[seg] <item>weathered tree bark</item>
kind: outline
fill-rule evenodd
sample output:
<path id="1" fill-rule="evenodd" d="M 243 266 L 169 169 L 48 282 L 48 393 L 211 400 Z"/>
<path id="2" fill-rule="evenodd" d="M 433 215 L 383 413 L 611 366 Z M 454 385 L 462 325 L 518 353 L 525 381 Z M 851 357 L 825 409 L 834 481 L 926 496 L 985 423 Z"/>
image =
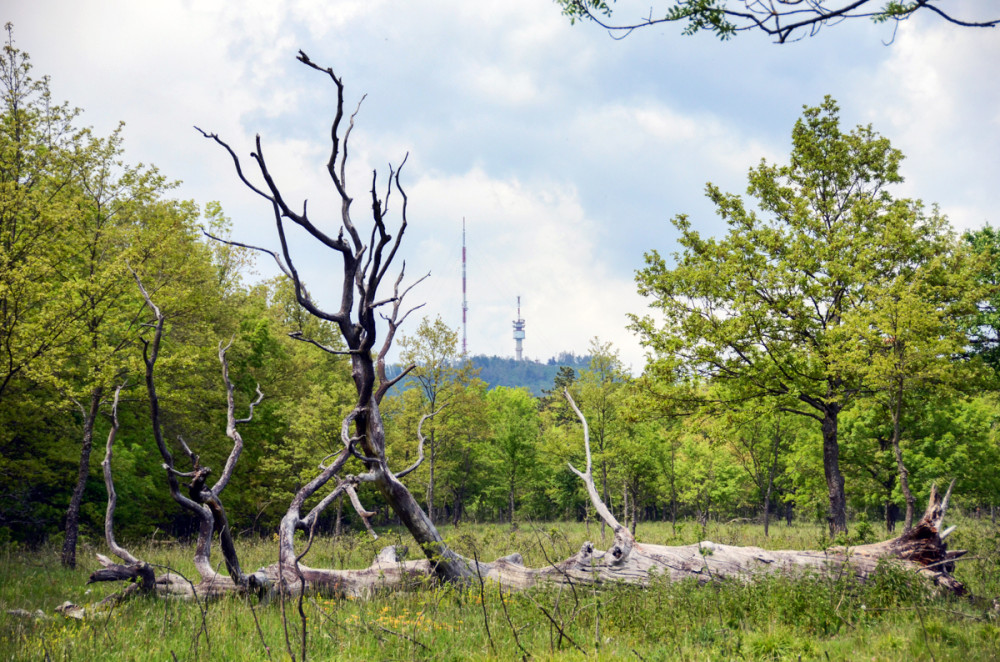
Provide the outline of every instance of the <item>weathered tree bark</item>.
<path id="1" fill-rule="evenodd" d="M 596 512 L 615 535 L 611 549 L 599 551 L 588 541 L 574 556 L 546 567 L 532 568 L 524 566 L 518 553 L 488 563 L 463 560 L 486 578 L 512 589 L 525 589 L 544 584 L 590 585 L 608 583 L 621 583 L 642 586 L 662 577 L 674 582 L 692 578 L 702 583 L 728 579 L 745 581 L 768 574 L 783 573 L 792 575 L 808 572 L 831 576 L 849 572 L 862 580 L 872 575 L 884 560 L 893 560 L 923 576 L 943 589 L 956 594 L 964 593 L 964 586 L 951 575 L 955 561 L 967 552 L 947 550 L 946 540 L 955 527 L 941 530 L 952 488 L 942 497 L 933 486 L 925 515 L 915 527 L 897 538 L 874 544 L 820 551 L 796 550 L 774 550 L 726 545 L 706 541 L 684 546 L 667 546 L 637 543 L 627 527 L 620 524 L 602 501 L 594 482 L 586 421 L 581 415 L 588 468 L 584 472 L 570 467 L 583 481 Z M 400 561 L 393 547 L 384 548 L 369 568 L 354 570 L 322 570 L 289 563 L 290 552 L 284 552 L 283 561 L 253 573 L 249 586 L 257 591 L 281 584 L 293 595 L 305 591 L 362 597 L 384 589 L 406 590 L 425 585 L 427 579 L 441 578 L 431 559 Z M 211 597 L 242 589 L 231 582 L 205 581 L 193 587 L 169 573 L 157 579 L 156 590 L 162 594 Z M 342 482 L 326 500 L 339 494 Z"/>
<path id="2" fill-rule="evenodd" d="M 112 425 L 107 438 L 105 458 L 102 463 L 103 473 L 108 496 L 105 520 L 105 538 L 110 551 L 129 565 L 125 566 L 113 563 L 108 557 L 98 554 L 98 559 L 104 568 L 93 573 L 87 583 L 99 581 L 137 581 L 141 591 L 146 594 L 154 590 L 155 574 L 151 566 L 135 557 L 127 550 L 119 545 L 115 539 L 113 528 L 114 517 L 117 501 L 117 496 L 114 486 L 112 472 L 113 445 L 119 428 L 118 405 L 121 391 L 124 385 L 116 387 L 111 411 Z"/>
<path id="3" fill-rule="evenodd" d="M 940 531 L 940 526 L 947 504 L 947 494 L 943 499 L 935 491 L 924 516 L 910 532 L 881 543 L 848 548 L 832 548 L 825 551 L 777 550 L 726 545 L 705 541 L 685 546 L 663 546 L 632 542 L 627 549 L 618 538 L 608 551 L 597 551 L 590 542 L 585 543 L 576 555 L 547 567 L 531 568 L 524 566 L 518 553 L 478 566 L 482 576 L 509 588 L 520 590 L 546 584 L 585 585 L 616 583 L 644 586 L 655 580 L 677 581 L 694 579 L 701 583 L 731 579 L 745 581 L 770 574 L 801 574 L 840 575 L 847 571 L 862 580 L 874 575 L 881 562 L 895 560 L 902 567 L 916 572 L 944 590 L 961 596 L 965 587 L 950 574 L 955 561 L 967 552 L 947 550 L 944 542 L 951 530 Z M 428 559 L 399 561 L 394 547 L 385 547 L 369 568 L 354 570 L 323 570 L 300 567 L 300 581 L 286 581 L 288 592 L 296 596 L 301 590 L 346 596 L 367 597 L 380 590 L 410 590 L 427 586 L 427 580 L 439 577 Z M 156 579 L 156 592 L 161 595 L 215 597 L 242 590 L 230 581 L 204 581 L 194 587 L 175 575 L 168 573 Z M 258 588 L 278 585 L 281 580 L 280 563 L 261 569 L 252 575 L 251 585 Z"/>

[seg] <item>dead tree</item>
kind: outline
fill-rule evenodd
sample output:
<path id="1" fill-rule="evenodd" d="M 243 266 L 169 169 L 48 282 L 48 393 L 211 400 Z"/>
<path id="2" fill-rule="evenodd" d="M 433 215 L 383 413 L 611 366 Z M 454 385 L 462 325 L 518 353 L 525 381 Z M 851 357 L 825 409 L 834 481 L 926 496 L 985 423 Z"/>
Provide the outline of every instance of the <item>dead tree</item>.
<path id="1" fill-rule="evenodd" d="M 523 587 L 542 581 L 648 581 L 652 569 L 705 577 L 740 574 L 762 568 L 820 567 L 849 563 L 862 574 L 872 571 L 880 555 L 909 559 L 917 538 L 898 539 L 877 547 L 847 552 L 769 552 L 704 543 L 682 549 L 637 544 L 628 529 L 617 522 L 597 492 L 591 471 L 589 435 L 584 418 L 570 398 L 570 403 L 583 423 L 587 462 L 586 471 L 573 470 L 584 482 L 597 513 L 614 530 L 614 543 L 608 552 L 596 552 L 588 542 L 575 557 L 547 569 L 526 569 L 513 557 L 486 564 L 463 558 L 448 549 L 431 521 L 399 478 L 410 470 L 394 473 L 386 462 L 385 436 L 379 409 L 384 393 L 403 376 L 386 379 L 384 359 L 397 329 L 412 309 L 400 315 L 402 300 L 410 288 L 400 291 L 402 268 L 389 296 L 380 299 L 378 291 L 397 252 L 407 224 L 407 197 L 400 183 L 400 170 L 391 168 L 383 199 L 379 198 L 375 173 L 370 191 L 371 226 L 366 243 L 351 215 L 352 201 L 346 182 L 348 143 L 357 110 L 341 132 L 345 111 L 343 82 L 331 69 L 318 66 L 301 50 L 297 60 L 333 81 L 337 94 L 327 172 L 340 200 L 340 227 L 335 235 L 322 230 L 311 222 L 304 202 L 299 213 L 287 202 L 267 165 L 259 135 L 251 155 L 263 185 L 252 182 L 232 148 L 215 134 L 201 133 L 227 150 L 242 183 L 271 204 L 281 252 L 252 247 L 270 254 L 293 283 L 298 303 L 313 315 L 337 325 L 347 345 L 358 402 L 342 424 L 343 450 L 295 496 L 281 525 L 278 567 L 255 573 L 253 581 L 262 583 L 289 576 L 304 587 L 309 583 L 338 587 L 348 593 L 371 589 L 373 580 L 371 569 L 359 571 L 323 571 L 301 567 L 295 554 L 293 535 L 296 529 L 312 530 L 319 513 L 339 494 L 361 483 L 375 484 L 425 553 L 427 560 L 393 564 L 390 550 L 375 560 L 380 584 L 404 579 L 407 574 L 429 572 L 444 580 L 466 582 L 478 572 L 509 585 Z M 338 310 L 328 311 L 318 307 L 300 278 L 286 240 L 286 223 L 294 224 L 341 257 L 343 275 Z M 945 583 L 948 564 L 961 553 L 948 553 L 936 533 L 948 501 L 939 504 L 934 496 L 923 526 L 934 551 L 915 554 L 923 561 L 933 556 L 935 576 Z M 306 516 L 301 515 L 304 503 L 335 477 L 352 457 L 360 461 L 365 471 L 340 481 Z M 395 238 L 389 233 L 386 222 L 393 188 L 401 199 Z M 385 338 L 376 353 L 375 311 L 384 307 L 390 311 L 382 315 L 388 326 Z M 309 342 L 330 353 L 339 351 L 294 333 L 295 339 Z"/>
<path id="2" fill-rule="evenodd" d="M 113 445 L 119 429 L 118 406 L 123 385 L 116 388 L 111 413 L 112 425 L 107 438 L 105 458 L 102 463 L 103 473 L 108 496 L 105 519 L 105 538 L 110 551 L 128 565 L 124 566 L 113 562 L 109 557 L 99 554 L 97 556 L 104 569 L 92 573 L 89 582 L 104 581 L 121 581 L 126 580 L 137 582 L 135 586 L 145 593 L 153 592 L 155 581 L 155 573 L 149 564 L 137 558 L 117 543 L 113 532 L 114 515 L 117 503 L 117 495 L 114 487 L 112 469 Z"/>
<path id="3" fill-rule="evenodd" d="M 620 583 L 644 586 L 656 577 L 676 581 L 693 578 L 702 583 L 730 579 L 744 581 L 767 574 L 782 573 L 793 575 L 808 572 L 837 576 L 848 572 L 863 580 L 874 574 L 883 562 L 894 562 L 925 577 L 943 590 L 957 594 L 965 593 L 963 585 L 952 576 L 955 561 L 967 553 L 962 550 L 948 550 L 946 540 L 955 527 L 941 530 L 951 494 L 951 485 L 943 496 L 933 487 L 925 514 L 915 527 L 897 538 L 879 543 L 848 548 L 836 547 L 821 551 L 803 550 L 770 550 L 719 544 L 709 541 L 683 546 L 667 546 L 637 543 L 628 528 L 619 523 L 601 499 L 591 472 L 592 465 L 586 421 L 570 397 L 570 403 L 582 422 L 587 464 L 584 472 L 570 467 L 584 482 L 592 504 L 601 518 L 614 532 L 614 544 L 606 551 L 597 550 L 587 541 L 574 556 L 546 567 L 530 568 L 522 564 L 520 555 L 513 554 L 493 562 L 477 564 L 481 575 L 512 589 L 524 589 L 543 584 L 570 584 L 581 585 Z M 365 596 L 377 589 L 408 587 L 414 577 L 431 577 L 434 573 L 431 560 L 399 561 L 392 546 L 382 551 L 369 568 L 359 570 L 327 571 L 338 579 L 337 589 L 348 595 Z"/>
<path id="4" fill-rule="evenodd" d="M 231 479 L 244 444 L 236 425 L 251 421 L 254 407 L 264 398 L 258 384 L 256 398 L 249 406 L 249 416 L 237 420 L 235 413 L 234 387 L 230 379 L 226 353 L 232 344 L 219 345 L 218 353 L 227 394 L 227 436 L 232 440 L 232 447 L 221 474 L 215 484 L 209 487 L 208 480 L 212 472 L 211 468 L 202 464 L 200 458 L 181 437 L 177 442 L 193 466 L 190 472 L 182 472 L 176 468 L 173 456 L 163 437 L 159 401 L 155 381 L 155 366 L 158 358 L 166 317 L 152 300 L 138 275 L 133 271 L 137 285 L 154 317 L 152 339 L 142 338 L 146 389 L 148 394 L 153 436 L 163 461 L 163 467 L 172 498 L 186 510 L 194 514 L 199 520 L 199 530 L 194 559 L 194 563 L 206 593 L 221 593 L 247 584 L 247 578 L 241 567 L 229 524 L 220 496 Z M 116 544 L 113 532 L 114 515 L 116 500 L 111 467 L 113 442 L 118 429 L 117 410 L 119 389 L 115 395 L 112 430 L 109 434 L 103 466 L 108 499 L 105 521 L 105 535 L 110 551 L 129 565 L 121 566 L 102 556 L 98 557 L 104 569 L 91 574 L 90 582 L 140 579 L 143 590 L 148 591 L 151 572 L 147 564 Z M 211 548 L 214 535 L 218 536 L 228 577 L 219 574 L 211 564 Z M 188 582 L 169 575 L 156 582 L 169 586 Z M 180 478 L 188 479 L 186 496 L 181 490 Z"/>
<path id="5" fill-rule="evenodd" d="M 337 325 L 348 349 L 342 352 L 295 333 L 292 337 L 333 353 L 346 353 L 350 356 L 357 403 L 343 425 L 344 450 L 295 496 L 282 522 L 279 538 L 282 571 L 291 569 L 294 555 L 293 536 L 295 529 L 310 529 L 337 490 L 350 488 L 359 483 L 372 483 L 378 488 L 428 558 L 433 559 L 436 575 L 448 581 L 469 581 L 474 576 L 469 563 L 448 548 L 432 522 L 386 461 L 385 435 L 379 407 L 387 390 L 407 373 L 388 380 L 384 361 L 399 325 L 413 309 L 401 313 L 401 301 L 414 284 L 400 291 L 405 269 L 401 268 L 389 296 L 379 294 L 399 247 L 407 225 L 407 197 L 399 181 L 400 168 L 390 168 L 383 199 L 379 197 L 377 173 L 373 173 L 371 189 L 371 228 L 363 233 L 352 219 L 352 199 L 346 181 L 348 145 L 357 109 L 342 130 L 345 111 L 343 82 L 331 69 L 318 66 L 301 50 L 297 60 L 328 78 L 336 87 L 337 99 L 331 134 L 331 152 L 325 169 L 340 200 L 340 226 L 335 235 L 318 228 L 309 217 L 305 201 L 299 213 L 285 199 L 267 165 L 259 134 L 251 155 L 263 184 L 251 182 L 234 150 L 216 135 L 198 131 L 224 148 L 232 158 L 238 177 L 250 190 L 267 200 L 273 211 L 281 253 L 254 247 L 271 255 L 292 282 L 298 303 L 314 316 Z M 290 222 L 341 257 L 343 275 L 338 310 L 324 310 L 317 305 L 300 278 L 286 239 L 286 226 Z M 300 514 L 306 500 L 320 492 L 351 458 L 359 459 L 365 469 L 346 482 L 342 481 L 307 515 Z M 387 224 L 389 201 L 394 189 L 400 194 L 399 220 L 393 237 Z M 376 314 L 388 324 L 382 345 L 377 346 Z"/>

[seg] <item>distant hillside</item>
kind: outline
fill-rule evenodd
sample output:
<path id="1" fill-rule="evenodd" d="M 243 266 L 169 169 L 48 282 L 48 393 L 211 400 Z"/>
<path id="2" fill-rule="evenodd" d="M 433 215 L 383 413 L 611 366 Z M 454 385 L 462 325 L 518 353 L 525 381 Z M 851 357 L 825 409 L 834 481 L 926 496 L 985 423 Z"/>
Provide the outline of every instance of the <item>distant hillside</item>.
<path id="1" fill-rule="evenodd" d="M 531 360 L 518 361 L 512 358 L 480 355 L 469 357 L 469 361 L 479 370 L 478 376 L 492 388 L 497 386 L 516 387 L 525 387 L 537 397 L 544 395 L 543 391 L 552 388 L 555 377 L 561 366 L 568 366 L 577 372 L 589 366 L 590 356 L 581 357 L 567 352 L 563 352 L 544 363 Z M 398 375 L 403 367 L 399 365 L 389 365 L 386 371 L 389 379 Z M 405 390 L 416 384 L 409 378 L 405 378 L 398 387 Z"/>
<path id="2" fill-rule="evenodd" d="M 590 357 L 578 357 L 570 353 L 563 353 L 544 363 L 528 360 L 518 361 L 512 358 L 502 357 L 473 356 L 468 359 L 479 371 L 479 378 L 491 386 L 525 387 L 536 396 L 543 396 L 543 390 L 552 388 L 554 379 L 561 366 L 568 366 L 577 371 L 589 365 Z"/>

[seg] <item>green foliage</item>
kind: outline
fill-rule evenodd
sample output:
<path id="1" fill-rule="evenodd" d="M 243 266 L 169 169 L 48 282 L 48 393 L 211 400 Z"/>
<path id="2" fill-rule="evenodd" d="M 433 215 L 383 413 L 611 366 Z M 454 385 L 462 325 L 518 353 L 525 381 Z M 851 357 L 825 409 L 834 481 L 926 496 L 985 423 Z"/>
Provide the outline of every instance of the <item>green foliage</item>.
<path id="1" fill-rule="evenodd" d="M 661 363 L 660 371 L 692 385 L 689 397 L 706 409 L 739 407 L 748 402 L 770 400 L 775 408 L 814 419 L 823 429 L 824 469 L 830 496 L 831 527 L 841 528 L 844 520 L 843 482 L 838 465 L 837 417 L 844 408 L 870 391 L 889 393 L 884 384 L 890 370 L 909 379 L 935 380 L 935 374 L 957 375 L 950 361 L 963 343 L 955 330 L 954 316 L 966 314 L 977 299 L 972 260 L 957 244 L 944 219 L 935 210 L 928 216 L 921 203 L 892 197 L 888 187 L 902 181 L 898 168 L 903 155 L 868 126 L 842 132 L 837 104 L 828 97 L 820 107 L 807 108 L 792 132 L 793 148 L 788 165 L 761 164 L 750 171 L 748 190 L 754 206 L 709 184 L 706 191 L 730 229 L 723 239 L 703 238 L 683 215 L 674 219 L 682 248 L 671 265 L 654 250 L 646 255 L 646 267 L 638 273 L 639 289 L 662 316 L 662 324 L 651 316 L 632 317 L 632 326 Z M 908 352 L 904 363 L 885 347 Z M 724 389 L 697 388 L 702 384 L 724 384 Z"/>
<path id="2" fill-rule="evenodd" d="M 513 522 L 518 498 L 526 489 L 532 474 L 540 429 L 540 421 L 535 400 L 527 390 L 498 387 L 486 393 L 486 404 L 488 408 L 491 433 L 492 466 L 496 475 L 500 478 L 496 483 L 492 498 L 502 508 L 504 504 L 509 518 Z"/>
<path id="3" fill-rule="evenodd" d="M 981 357 L 996 373 L 1000 368 L 1000 233 L 989 224 L 976 231 L 965 232 L 963 239 L 981 257 L 976 275 L 976 281 L 980 288 L 981 298 L 974 313 L 962 321 L 962 326 L 967 332 L 972 352 Z"/>
<path id="4" fill-rule="evenodd" d="M 382 404 L 390 467 L 399 470 L 416 461 L 420 418 L 447 405 L 423 424 L 425 463 L 405 479 L 440 521 L 462 526 L 449 545 L 485 545 L 477 521 L 511 520 L 522 528 L 537 520 L 561 518 L 593 525 L 590 502 L 568 464 L 583 466 L 582 427 L 562 395 L 570 389 L 589 423 L 596 480 L 608 506 L 642 538 L 663 534 L 673 542 L 723 533 L 746 543 L 760 542 L 718 525 L 722 521 L 786 513 L 806 522 L 824 518 L 829 492 L 820 419 L 841 425 L 836 443 L 848 480 L 848 503 L 859 515 L 851 541 L 873 536 L 875 513 L 902 501 L 891 441 L 896 436 L 916 499 L 922 502 L 931 486 L 958 477 L 953 503 L 972 510 L 1000 503 L 998 405 L 982 363 L 995 367 L 998 238 L 989 227 L 958 241 L 936 209 L 890 195 L 903 156 L 868 126 L 842 131 L 835 102 L 828 99 L 797 121 L 788 165 L 761 164 L 749 172 L 748 200 L 708 187 L 708 194 L 730 229 L 724 238 L 701 237 L 684 216 L 675 219 L 682 243 L 673 263 L 651 251 L 638 283 L 663 318 L 635 317 L 633 324 L 657 358 L 635 379 L 611 344 L 594 338 L 586 358 L 563 353 L 546 364 L 458 355 L 456 331 L 429 317 L 400 341 L 402 357 L 416 368 Z M 316 464 L 343 447 L 339 424 L 355 403 L 349 360 L 288 337 L 295 332 L 342 351 L 339 329 L 304 312 L 285 278 L 256 283 L 245 278 L 253 264 L 247 249 L 202 239 L 198 225 L 225 239 L 231 224 L 219 205 L 171 200 L 171 183 L 154 168 L 127 164 L 119 131 L 103 138 L 75 126 L 77 111 L 51 102 L 46 80 L 32 80 L 26 56 L 9 39 L 2 60 L 5 105 L 0 130 L 0 386 L 0 539 L 38 545 L 57 530 L 69 499 L 87 413 L 74 404 L 96 396 L 102 412 L 93 423 L 98 450 L 108 430 L 106 395 L 127 378 L 114 469 L 119 496 L 116 529 L 123 540 L 137 540 L 156 530 L 181 539 L 193 534 L 192 522 L 169 498 L 150 426 L 140 367 L 145 311 L 128 267 L 135 268 L 169 317 L 157 377 L 168 445 L 182 436 L 206 465 L 218 470 L 230 451 L 217 343 L 233 341 L 228 353 L 238 416 L 244 416 L 258 384 L 266 397 L 240 429 L 247 444 L 224 500 L 234 530 L 268 535 Z M 687 640 L 698 653 L 780 655 L 796 650 L 797 624 L 783 621 L 738 643 L 702 619 Z M 81 518 L 85 540 L 101 536 L 105 491 L 97 462 L 86 462 Z M 340 564 L 369 549 L 352 537 L 327 550 Z M 363 489 L 360 497 L 384 525 L 393 517 L 382 496 Z M 566 534 L 533 535 L 536 558 L 542 543 L 572 554 Z M 828 610 L 813 614 L 808 629 L 823 632 L 836 625 Z M 491 544 L 520 535 L 514 526 L 506 534 L 490 533 Z M 680 517 L 699 521 L 668 528 L 659 523 Z M 814 534 L 800 547 L 831 540 Z M 335 527 L 329 514 L 317 530 Z"/>

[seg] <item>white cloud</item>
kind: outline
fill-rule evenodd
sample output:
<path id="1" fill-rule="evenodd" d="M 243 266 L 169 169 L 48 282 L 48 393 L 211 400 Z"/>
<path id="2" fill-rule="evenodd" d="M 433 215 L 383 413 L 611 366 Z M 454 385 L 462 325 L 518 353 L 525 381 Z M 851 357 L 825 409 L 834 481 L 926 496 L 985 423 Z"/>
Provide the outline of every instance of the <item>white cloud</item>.
<path id="1" fill-rule="evenodd" d="M 997 208 L 1000 174 L 1000 114 L 1000 90 L 994 64 L 1000 60 L 1000 42 L 992 30 L 964 30 L 943 22 L 927 18 L 903 25 L 886 59 L 868 76 L 862 79 L 852 103 L 875 128 L 888 137 L 907 157 L 902 169 L 907 181 L 902 190 L 908 195 L 939 203 L 956 227 L 963 229 L 980 227 L 986 219 L 998 224 Z"/>
<path id="2" fill-rule="evenodd" d="M 420 214 L 414 221 L 409 254 L 417 258 L 410 262 L 431 268 L 434 281 L 415 296 L 426 295 L 428 314 L 440 314 L 454 327 L 461 322 L 461 218 L 466 218 L 468 239 L 469 352 L 505 355 L 513 354 L 511 321 L 515 316 L 516 296 L 522 296 L 522 314 L 527 322 L 526 355 L 544 360 L 564 350 L 585 354 L 589 340 L 596 335 L 615 342 L 627 360 L 638 368 L 642 363 L 637 341 L 624 329 L 626 313 L 639 310 L 642 305 L 629 275 L 609 272 L 599 239 L 600 231 L 586 215 L 573 186 L 552 182 L 525 183 L 515 179 L 494 179 L 478 168 L 456 176 L 426 176 L 411 187 L 411 201 Z"/>
<path id="3" fill-rule="evenodd" d="M 540 93 L 531 74 L 526 71 L 514 71 L 496 66 L 487 65 L 469 66 L 464 75 L 465 85 L 485 101 L 507 105 L 525 105 L 537 100 Z"/>

